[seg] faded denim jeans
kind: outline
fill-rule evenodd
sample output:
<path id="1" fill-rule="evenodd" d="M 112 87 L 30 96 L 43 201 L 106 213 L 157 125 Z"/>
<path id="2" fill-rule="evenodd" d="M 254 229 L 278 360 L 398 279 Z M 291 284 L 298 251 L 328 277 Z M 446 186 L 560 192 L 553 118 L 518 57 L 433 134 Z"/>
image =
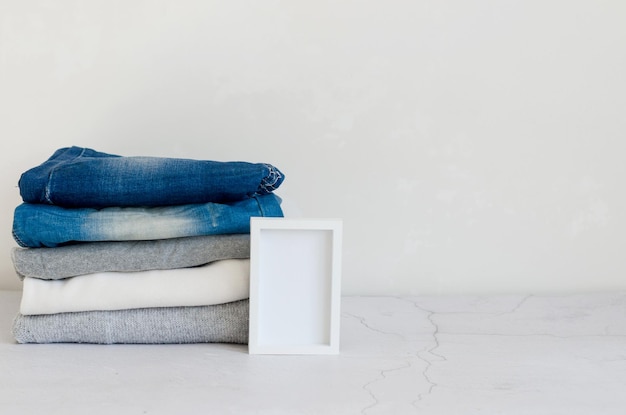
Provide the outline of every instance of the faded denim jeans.
<path id="1" fill-rule="evenodd" d="M 125 157 L 99 152 L 88 148 L 70 147 L 57 150 L 46 162 L 23 173 L 19 181 L 20 193 L 24 202 L 76 208 L 129 207 L 149 207 L 209 203 L 227 203 L 246 199 L 253 196 L 269 194 L 278 188 L 284 179 L 284 175 L 275 167 L 267 163 L 226 162 L 186 159 L 151 157 Z"/>
<path id="2" fill-rule="evenodd" d="M 242 200 L 225 204 L 211 203 L 153 207 L 111 207 L 98 209 L 92 208 L 71 208 L 42 204 L 24 203 L 15 208 L 12 233 L 15 240 L 21 247 L 53 247 L 80 242 L 144 240 L 151 240 L 206 235 L 250 233 L 250 218 L 255 216 L 282 217 L 281 199 L 271 192 L 270 194 L 253 196 Z"/>

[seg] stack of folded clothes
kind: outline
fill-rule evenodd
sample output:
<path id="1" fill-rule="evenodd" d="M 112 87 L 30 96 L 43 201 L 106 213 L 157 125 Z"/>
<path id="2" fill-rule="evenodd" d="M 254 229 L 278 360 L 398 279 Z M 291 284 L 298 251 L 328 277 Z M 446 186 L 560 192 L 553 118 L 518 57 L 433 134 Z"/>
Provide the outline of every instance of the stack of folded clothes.
<path id="1" fill-rule="evenodd" d="M 275 166 L 264 163 L 229 162 L 151 157 L 124 157 L 78 147 L 58 149 L 45 163 L 23 173 L 18 185 L 24 202 L 15 209 L 12 234 L 20 247 L 12 250 L 13 265 L 23 282 L 22 302 L 13 326 L 14 336 L 19 343 L 189 343 L 210 342 L 247 343 L 248 322 L 250 218 L 255 216 L 282 217 L 281 199 L 273 193 L 285 178 Z"/>

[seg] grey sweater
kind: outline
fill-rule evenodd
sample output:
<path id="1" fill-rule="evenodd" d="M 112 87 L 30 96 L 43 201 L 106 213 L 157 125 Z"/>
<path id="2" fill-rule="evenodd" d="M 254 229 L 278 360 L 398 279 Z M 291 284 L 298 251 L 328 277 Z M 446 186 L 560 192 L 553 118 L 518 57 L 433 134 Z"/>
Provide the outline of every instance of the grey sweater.
<path id="1" fill-rule="evenodd" d="M 195 343 L 231 343 L 248 344 L 249 299 L 212 306 L 150 308 L 108 311 L 95 311 L 64 313 L 41 315 L 17 315 L 13 324 L 13 334 L 18 343 L 85 343 L 108 344 L 123 343 L 144 344 Z"/>
<path id="2" fill-rule="evenodd" d="M 244 259 L 250 256 L 250 234 L 226 234 L 224 235 L 215 235 L 144 241 L 89 242 L 53 248 L 12 248 L 12 261 L 19 278 L 29 277 L 43 279 L 59 279 L 99 272 L 116 271 L 125 272 L 193 267 L 224 259 Z"/>

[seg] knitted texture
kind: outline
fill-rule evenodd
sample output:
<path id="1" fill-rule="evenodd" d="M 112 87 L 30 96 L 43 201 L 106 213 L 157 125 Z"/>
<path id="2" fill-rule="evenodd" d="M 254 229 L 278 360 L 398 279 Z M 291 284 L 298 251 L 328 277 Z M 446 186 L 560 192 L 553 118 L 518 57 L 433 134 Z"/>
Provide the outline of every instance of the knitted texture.
<path id="1" fill-rule="evenodd" d="M 248 344 L 249 299 L 216 305 L 195 307 L 179 307 L 151 308 L 109 311 L 96 311 L 23 316 L 19 314 L 15 317 L 13 325 L 13 334 L 18 343 L 52 343 L 139 344 L 210 343 L 214 342 Z"/>
<path id="2" fill-rule="evenodd" d="M 249 258 L 250 248 L 249 234 L 225 234 L 156 240 L 107 242 L 89 242 L 53 248 L 12 248 L 12 259 L 16 272 L 21 279 L 28 277 L 44 279 L 59 279 L 99 272 L 129 272 L 162 269 L 171 269 L 197 266 L 221 259 L 242 259 Z"/>
<path id="3" fill-rule="evenodd" d="M 133 272 L 112 272 L 96 273 L 57 280 L 45 280 L 28 277 L 24 279 L 21 303 L 19 312 L 25 315 L 31 315 L 104 310 L 119 310 L 139 308 L 197 306 L 220 304 L 249 298 L 250 268 L 249 259 L 229 259 L 212 262 L 199 267 Z"/>

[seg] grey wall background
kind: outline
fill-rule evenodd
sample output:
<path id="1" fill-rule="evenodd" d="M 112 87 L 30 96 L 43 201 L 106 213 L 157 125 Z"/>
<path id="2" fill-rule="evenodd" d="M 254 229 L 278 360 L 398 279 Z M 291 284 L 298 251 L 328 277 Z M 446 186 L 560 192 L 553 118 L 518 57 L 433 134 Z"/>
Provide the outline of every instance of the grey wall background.
<path id="1" fill-rule="evenodd" d="M 46 159 L 57 148 L 76 144 L 118 154 L 271 162 L 288 175 L 280 191 L 287 216 L 344 218 L 343 293 L 348 294 L 418 294 L 425 293 L 605 290 L 626 288 L 625 234 L 626 30 L 626 3 L 619 1 L 492 1 L 486 0 L 392 1 L 164 1 L 10 1 L 0 0 L 0 227 L 0 289 L 20 289 L 10 261 L 12 211 L 21 202 L 16 186 L 20 173 Z"/>

